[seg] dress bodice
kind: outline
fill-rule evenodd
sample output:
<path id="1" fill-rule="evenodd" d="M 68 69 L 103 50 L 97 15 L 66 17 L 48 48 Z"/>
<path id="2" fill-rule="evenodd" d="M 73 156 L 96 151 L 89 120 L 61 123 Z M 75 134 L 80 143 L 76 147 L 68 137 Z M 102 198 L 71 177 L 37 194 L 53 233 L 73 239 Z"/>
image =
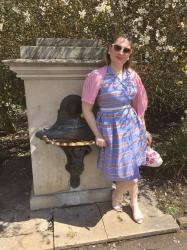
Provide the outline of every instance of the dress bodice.
<path id="1" fill-rule="evenodd" d="M 121 80 L 112 70 L 111 66 L 108 66 L 106 74 L 102 82 L 100 90 L 97 97 L 97 103 L 99 107 L 106 108 L 112 108 L 119 107 L 124 105 L 131 104 L 137 92 L 137 88 L 135 83 L 132 78 L 131 73 L 128 69 L 125 69 L 122 76 Z"/>

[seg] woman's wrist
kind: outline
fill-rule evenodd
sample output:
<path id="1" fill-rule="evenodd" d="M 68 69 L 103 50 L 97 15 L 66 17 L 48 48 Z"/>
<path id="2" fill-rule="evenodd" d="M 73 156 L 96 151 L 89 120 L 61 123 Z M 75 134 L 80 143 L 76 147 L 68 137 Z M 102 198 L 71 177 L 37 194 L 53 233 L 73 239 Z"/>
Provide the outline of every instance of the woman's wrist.
<path id="1" fill-rule="evenodd" d="M 96 136 L 95 141 L 97 146 L 101 147 L 105 147 L 106 146 L 106 142 L 104 138 L 101 136 L 97 137 Z"/>
<path id="2" fill-rule="evenodd" d="M 146 136 L 147 138 L 152 135 L 146 130 Z"/>
<path id="3" fill-rule="evenodd" d="M 139 116 L 139 117 L 141 120 L 145 131 L 146 131 L 146 127 L 145 120 L 143 116 Z"/>
<path id="4" fill-rule="evenodd" d="M 95 134 L 95 138 L 103 138 L 103 137 L 99 131 L 95 131 L 94 136 Z"/>

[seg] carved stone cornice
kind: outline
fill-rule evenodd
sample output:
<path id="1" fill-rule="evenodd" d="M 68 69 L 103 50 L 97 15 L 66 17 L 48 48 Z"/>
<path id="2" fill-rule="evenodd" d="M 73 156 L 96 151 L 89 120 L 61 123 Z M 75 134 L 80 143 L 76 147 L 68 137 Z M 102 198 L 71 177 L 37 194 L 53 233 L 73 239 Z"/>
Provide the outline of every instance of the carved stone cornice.
<path id="1" fill-rule="evenodd" d="M 62 79 L 66 80 L 67 79 L 84 79 L 86 74 L 93 69 L 104 65 L 104 60 L 106 49 L 102 47 L 101 42 L 87 39 L 51 38 L 38 38 L 36 42 L 36 46 L 22 46 L 20 49 L 20 59 L 3 60 L 4 64 L 9 66 L 11 70 L 17 73 L 17 77 L 24 79 L 22 80 L 31 79 L 33 80 L 38 79 L 50 79 L 48 80 Z"/>
<path id="2" fill-rule="evenodd" d="M 17 73 L 17 77 L 19 77 L 23 79 L 23 80 L 30 79 L 80 79 L 84 79 L 86 74 L 90 71 L 100 66 L 104 65 L 104 61 L 103 60 L 93 61 L 72 60 L 56 59 L 51 60 L 47 59 L 40 60 L 24 59 L 13 59 L 11 60 L 4 60 L 3 62 L 4 64 L 9 66 L 11 70 Z"/>

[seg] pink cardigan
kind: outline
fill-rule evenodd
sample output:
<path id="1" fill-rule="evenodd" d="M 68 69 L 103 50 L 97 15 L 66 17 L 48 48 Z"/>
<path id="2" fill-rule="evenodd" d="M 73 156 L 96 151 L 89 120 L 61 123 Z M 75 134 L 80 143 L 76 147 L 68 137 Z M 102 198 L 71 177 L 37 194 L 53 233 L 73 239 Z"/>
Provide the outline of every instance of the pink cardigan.
<path id="1" fill-rule="evenodd" d="M 82 101 L 83 101 L 90 104 L 94 104 L 96 98 L 100 88 L 103 79 L 105 75 L 107 70 L 107 65 L 103 67 L 99 68 L 90 72 L 85 80 L 83 85 L 82 96 Z M 135 81 L 137 85 L 137 93 L 133 101 L 132 105 L 136 112 L 137 112 L 138 116 L 143 117 L 145 112 L 147 108 L 148 100 L 145 88 L 144 87 L 140 77 L 135 71 L 132 71 L 133 76 Z"/>

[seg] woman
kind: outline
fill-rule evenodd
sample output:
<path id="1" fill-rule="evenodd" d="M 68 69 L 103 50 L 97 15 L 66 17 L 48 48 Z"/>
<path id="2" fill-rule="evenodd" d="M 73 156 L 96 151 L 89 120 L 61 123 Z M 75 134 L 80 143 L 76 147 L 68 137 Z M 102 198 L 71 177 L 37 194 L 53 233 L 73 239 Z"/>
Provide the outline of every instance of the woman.
<path id="1" fill-rule="evenodd" d="M 143 215 L 138 205 L 138 180 L 140 175 L 139 168 L 141 165 L 145 165 L 145 153 L 147 145 L 145 124 L 144 117 L 144 113 L 147 107 L 147 97 L 146 92 L 139 76 L 130 66 L 130 57 L 132 54 L 132 40 L 125 34 L 118 35 L 113 43 L 108 46 L 107 53 L 107 66 L 92 71 L 87 77 L 84 83 L 82 95 L 82 106 L 83 114 L 88 124 L 95 135 L 96 145 L 101 148 L 98 159 L 97 167 L 101 169 L 109 180 L 116 182 L 116 188 L 113 192 L 112 197 L 112 206 L 116 211 L 121 212 L 123 196 L 124 192 L 128 191 L 131 199 L 131 204 L 133 219 L 138 223 L 143 223 Z M 92 110 L 96 101 L 99 108 L 96 120 Z"/>

